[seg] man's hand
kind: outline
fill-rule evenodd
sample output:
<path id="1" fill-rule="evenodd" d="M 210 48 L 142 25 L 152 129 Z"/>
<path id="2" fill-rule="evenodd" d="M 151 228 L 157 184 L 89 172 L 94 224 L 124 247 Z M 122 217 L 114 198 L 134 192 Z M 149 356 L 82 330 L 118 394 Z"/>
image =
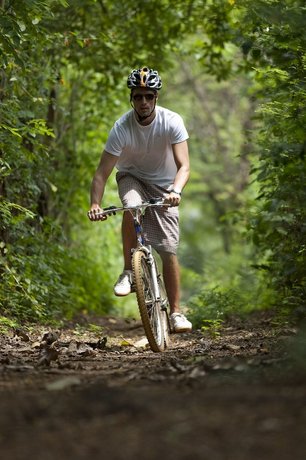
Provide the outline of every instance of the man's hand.
<path id="1" fill-rule="evenodd" d="M 105 215 L 98 215 L 102 213 L 103 213 L 103 209 L 97 204 L 93 204 L 87 214 L 89 219 L 92 221 L 103 221 L 107 219 L 107 216 Z"/>
<path id="2" fill-rule="evenodd" d="M 169 195 L 166 198 L 166 202 L 170 204 L 170 206 L 178 206 L 180 203 L 181 199 L 181 195 L 178 193 L 173 192 L 175 191 L 170 191 Z"/>

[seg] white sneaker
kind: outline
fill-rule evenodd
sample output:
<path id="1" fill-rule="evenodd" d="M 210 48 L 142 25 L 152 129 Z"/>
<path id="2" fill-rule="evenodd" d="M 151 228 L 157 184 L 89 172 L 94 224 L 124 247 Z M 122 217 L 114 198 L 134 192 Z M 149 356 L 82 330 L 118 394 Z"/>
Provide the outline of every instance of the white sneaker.
<path id="1" fill-rule="evenodd" d="M 114 292 L 116 296 L 125 296 L 131 293 L 132 289 L 132 271 L 130 270 L 124 270 L 119 277 L 115 285 L 114 286 Z"/>
<path id="2" fill-rule="evenodd" d="M 173 333 L 174 332 L 178 332 L 176 333 L 183 332 L 190 332 L 192 329 L 192 323 L 189 321 L 187 319 L 183 314 L 179 313 L 172 313 L 170 316 L 170 321 Z"/>

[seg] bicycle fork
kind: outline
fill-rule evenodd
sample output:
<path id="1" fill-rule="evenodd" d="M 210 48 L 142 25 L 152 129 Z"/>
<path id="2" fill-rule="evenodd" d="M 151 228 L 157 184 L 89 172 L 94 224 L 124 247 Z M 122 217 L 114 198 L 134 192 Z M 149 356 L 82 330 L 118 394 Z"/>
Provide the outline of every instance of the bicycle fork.
<path id="1" fill-rule="evenodd" d="M 160 302 L 161 300 L 161 296 L 160 289 L 158 281 L 158 276 L 160 276 L 157 271 L 156 264 L 153 256 L 151 247 L 150 245 L 146 246 L 144 244 L 144 240 L 142 234 L 142 226 L 140 222 L 139 217 L 134 216 L 134 223 L 136 238 L 141 249 L 146 255 L 147 261 L 150 269 L 150 273 L 153 285 L 154 300 Z M 161 307 L 164 311 L 166 309 L 166 305 L 161 305 Z"/>
<path id="2" fill-rule="evenodd" d="M 167 297 L 163 298 L 159 282 L 159 278 L 162 276 L 158 273 L 155 260 L 151 252 L 151 247 L 148 248 L 144 247 L 147 257 L 148 262 L 149 262 L 151 278 L 153 283 L 153 287 L 155 302 L 159 302 L 159 307 L 166 315 L 166 321 L 168 326 L 168 330 L 171 334 L 172 330 L 167 310 L 168 302 Z"/>
<path id="3" fill-rule="evenodd" d="M 150 273 L 152 281 L 154 297 L 155 301 L 160 301 L 161 299 L 160 290 L 158 280 L 158 276 L 155 261 L 153 256 L 151 252 L 151 249 L 144 246 L 142 249 L 145 252 L 148 264 L 150 269 Z"/>

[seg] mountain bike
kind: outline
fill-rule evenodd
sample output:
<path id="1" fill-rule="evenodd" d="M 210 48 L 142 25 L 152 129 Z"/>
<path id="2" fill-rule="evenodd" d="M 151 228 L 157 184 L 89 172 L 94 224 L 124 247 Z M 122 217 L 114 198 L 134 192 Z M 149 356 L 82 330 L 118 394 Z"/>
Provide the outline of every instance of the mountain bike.
<path id="1" fill-rule="evenodd" d="M 160 272 L 154 255 L 151 246 L 144 242 L 142 223 L 143 217 L 147 208 L 152 207 L 161 207 L 170 206 L 162 199 L 151 199 L 150 201 L 144 202 L 139 205 L 124 207 L 119 207 L 111 206 L 103 209 L 103 213 L 98 213 L 97 216 L 109 216 L 114 215 L 118 212 L 131 212 L 133 219 L 137 242 L 136 248 L 131 251 L 132 263 L 133 283 L 132 288 L 136 293 L 137 301 L 142 322 L 149 345 L 152 351 L 157 352 L 163 351 L 169 346 L 170 340 L 169 336 L 170 332 L 170 325 L 168 312 L 169 304 L 162 276 Z"/>

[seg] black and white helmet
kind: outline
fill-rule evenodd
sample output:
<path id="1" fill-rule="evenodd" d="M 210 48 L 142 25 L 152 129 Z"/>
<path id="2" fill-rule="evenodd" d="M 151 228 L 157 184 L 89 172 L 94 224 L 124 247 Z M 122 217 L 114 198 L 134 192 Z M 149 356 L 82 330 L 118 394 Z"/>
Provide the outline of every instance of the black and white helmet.
<path id="1" fill-rule="evenodd" d="M 141 87 L 146 87 L 152 89 L 157 90 L 161 89 L 162 85 L 162 81 L 157 71 L 147 68 L 149 67 L 144 67 L 139 69 L 132 71 L 127 80 L 127 86 L 131 89 Z"/>

